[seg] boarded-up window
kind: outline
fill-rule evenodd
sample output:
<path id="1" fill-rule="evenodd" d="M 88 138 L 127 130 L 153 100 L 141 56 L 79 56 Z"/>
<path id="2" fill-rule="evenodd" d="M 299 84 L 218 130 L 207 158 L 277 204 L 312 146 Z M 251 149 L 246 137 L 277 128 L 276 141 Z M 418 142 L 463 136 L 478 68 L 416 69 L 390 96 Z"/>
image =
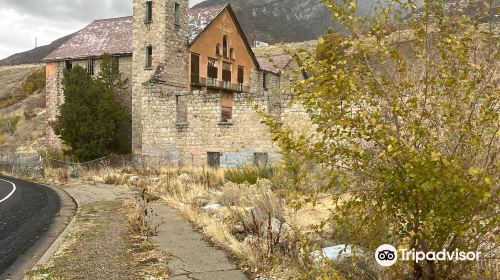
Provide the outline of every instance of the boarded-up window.
<path id="1" fill-rule="evenodd" d="M 191 83 L 199 84 L 200 82 L 199 76 L 200 68 L 200 56 L 197 54 L 192 53 L 191 56 Z"/>
<path id="2" fill-rule="evenodd" d="M 145 5 L 145 17 L 144 22 L 147 23 L 151 23 L 153 18 L 152 15 L 152 10 L 153 5 L 152 1 L 147 1 Z"/>
<path id="3" fill-rule="evenodd" d="M 263 167 L 267 167 L 268 163 L 268 153 L 254 153 L 254 165 L 257 166 Z"/>
<path id="4" fill-rule="evenodd" d="M 208 166 L 214 168 L 218 168 L 220 167 L 220 163 L 221 153 L 217 152 L 209 152 L 207 153 L 208 159 Z"/>
<path id="5" fill-rule="evenodd" d="M 185 96 L 177 95 L 176 98 L 176 104 L 177 118 L 176 122 L 180 124 L 187 124 L 188 122 L 188 118 L 187 101 L 187 97 Z"/>
<path id="6" fill-rule="evenodd" d="M 233 119 L 232 118 L 233 106 L 233 94 L 231 93 L 224 93 L 226 94 L 222 94 L 221 111 L 221 121 L 224 122 L 228 122 Z"/>

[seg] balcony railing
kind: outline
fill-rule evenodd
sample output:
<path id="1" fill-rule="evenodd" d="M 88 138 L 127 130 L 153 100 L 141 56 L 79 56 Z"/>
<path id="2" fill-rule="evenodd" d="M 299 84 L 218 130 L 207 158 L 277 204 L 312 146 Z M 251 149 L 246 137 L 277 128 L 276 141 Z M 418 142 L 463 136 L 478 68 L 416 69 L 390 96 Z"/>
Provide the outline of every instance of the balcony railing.
<path id="1" fill-rule="evenodd" d="M 225 91 L 234 92 L 249 92 L 249 87 L 244 85 L 240 83 L 236 84 L 232 84 L 231 82 L 226 81 L 222 81 L 212 78 L 205 78 L 194 75 L 192 75 L 191 78 L 191 83 L 193 86 L 204 87 Z"/>

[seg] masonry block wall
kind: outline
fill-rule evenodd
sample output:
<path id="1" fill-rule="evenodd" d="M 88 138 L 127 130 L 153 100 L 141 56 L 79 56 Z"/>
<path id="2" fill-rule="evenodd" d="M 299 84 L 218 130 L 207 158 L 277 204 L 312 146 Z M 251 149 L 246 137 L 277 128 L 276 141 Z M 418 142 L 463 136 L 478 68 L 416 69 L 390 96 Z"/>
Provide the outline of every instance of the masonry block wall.
<path id="1" fill-rule="evenodd" d="M 152 0 L 152 22 L 145 22 L 146 14 L 146 0 L 133 0 L 133 44 L 132 89 L 133 93 L 132 100 L 132 151 L 136 154 L 143 154 L 143 138 L 142 134 L 145 129 L 146 121 L 143 117 L 146 113 L 142 111 L 144 103 L 142 99 L 154 88 L 160 88 L 154 84 L 160 84 L 163 91 L 181 90 L 188 88 L 188 15 L 189 5 L 187 0 Z M 147 65 L 146 47 L 152 47 L 152 65 Z M 176 18 L 176 5 L 178 9 L 178 18 Z"/>
<path id="2" fill-rule="evenodd" d="M 206 166 L 208 162 L 208 153 L 220 153 L 220 167 L 252 165 L 256 153 L 267 154 L 271 165 L 280 159 L 279 149 L 272 140 L 269 131 L 253 108 L 253 104 L 267 109 L 272 102 L 279 102 L 279 106 L 283 109 L 280 113 L 284 123 L 298 129 L 305 130 L 311 127 L 307 120 L 307 115 L 301 106 L 286 106 L 291 98 L 288 94 L 276 98 L 266 93 L 255 94 L 249 93 L 235 93 L 233 98 L 234 104 L 232 122 L 222 122 L 221 115 L 221 108 L 222 92 L 216 91 L 210 91 L 176 92 L 165 90 L 160 86 L 151 85 L 143 99 L 142 110 L 143 116 L 142 145 L 143 155 L 153 158 L 163 157 L 163 161 L 172 165 L 185 166 Z M 188 113 L 185 117 L 179 118 L 178 113 Z"/>

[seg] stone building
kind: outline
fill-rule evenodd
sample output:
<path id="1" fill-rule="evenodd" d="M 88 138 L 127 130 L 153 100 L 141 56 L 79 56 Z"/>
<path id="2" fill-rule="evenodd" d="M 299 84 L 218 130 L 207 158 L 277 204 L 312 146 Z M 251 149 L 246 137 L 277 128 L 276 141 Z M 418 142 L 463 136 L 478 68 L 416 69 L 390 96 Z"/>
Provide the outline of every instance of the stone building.
<path id="1" fill-rule="evenodd" d="M 129 80 L 128 90 L 121 98 L 131 117 L 130 132 L 130 143 L 134 154 L 152 158 L 161 157 L 173 165 L 200 166 L 238 166 L 248 164 L 270 164 L 279 157 L 278 150 L 254 109 L 254 105 L 265 108 L 281 121 L 299 128 L 308 126 L 308 116 L 300 105 L 288 106 L 291 96 L 284 92 L 291 79 L 304 79 L 303 75 L 297 74 L 298 63 L 288 55 L 269 57 L 256 57 L 230 5 L 218 6 L 207 8 L 189 9 L 187 0 L 133 0 L 133 17 L 97 20 L 77 33 L 63 45 L 45 58 L 47 73 L 47 104 L 49 121 L 56 118 L 59 104 L 64 103 L 61 82 L 64 69 L 69 69 L 76 65 L 82 65 L 92 75 L 98 74 L 100 58 L 105 53 L 111 54 L 119 63 L 119 69 Z M 61 144 L 50 128 L 47 132 L 48 146 L 57 147 Z"/>

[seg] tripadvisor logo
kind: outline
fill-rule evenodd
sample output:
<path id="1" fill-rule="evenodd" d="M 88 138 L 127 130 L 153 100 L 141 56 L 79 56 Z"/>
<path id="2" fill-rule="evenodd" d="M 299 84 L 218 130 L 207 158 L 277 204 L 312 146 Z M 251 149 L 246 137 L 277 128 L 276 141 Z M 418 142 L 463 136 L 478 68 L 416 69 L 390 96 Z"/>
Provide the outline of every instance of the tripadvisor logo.
<path id="1" fill-rule="evenodd" d="M 480 257 L 480 252 L 468 252 L 460 251 L 457 249 L 454 251 L 450 251 L 444 250 L 437 252 L 431 251 L 427 252 L 417 251 L 414 249 L 399 249 L 399 257 L 401 261 L 411 261 L 417 263 L 425 260 L 428 261 L 479 261 Z M 398 259 L 398 251 L 393 245 L 385 244 L 378 247 L 375 253 L 375 258 L 377 263 L 382 266 L 387 267 L 394 265 Z"/>

